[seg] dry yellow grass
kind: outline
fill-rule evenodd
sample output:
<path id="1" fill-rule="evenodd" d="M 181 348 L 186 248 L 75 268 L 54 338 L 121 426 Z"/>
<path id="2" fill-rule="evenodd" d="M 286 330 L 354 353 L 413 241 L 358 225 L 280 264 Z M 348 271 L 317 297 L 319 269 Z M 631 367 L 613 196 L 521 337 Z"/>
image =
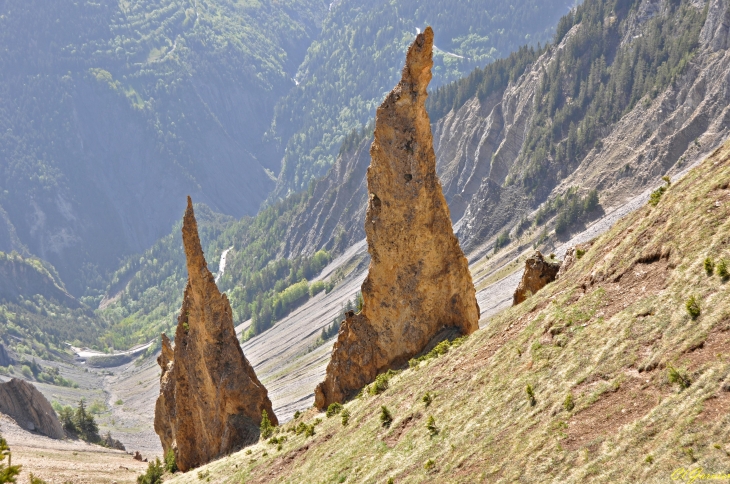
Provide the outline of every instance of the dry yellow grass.
<path id="1" fill-rule="evenodd" d="M 176 478 L 170 482 L 389 483 L 442 482 L 671 482 L 673 471 L 682 468 L 724 473 L 730 468 L 730 282 L 705 272 L 704 259 L 730 260 L 730 148 L 727 144 L 667 191 L 656 207 L 647 206 L 627 217 L 597 240 L 563 278 L 547 287 L 520 305 L 503 312 L 459 347 L 393 377 L 384 393 L 364 396 L 344 405 L 350 413 L 349 424 L 343 427 L 340 416 L 328 418 L 311 410 L 298 420 L 283 427 L 278 435 L 288 439 L 280 445 L 263 443 Z M 321 418 L 312 437 L 290 431 L 300 422 L 314 423 Z M 691 295 L 697 299 L 702 313 L 694 320 L 685 308 Z M 388 429 L 380 425 L 381 406 L 389 408 L 394 420 Z M 426 426 L 430 415 L 438 432 L 433 436 Z M 427 391 L 434 397 L 428 406 L 421 400 Z M 534 402 L 529 401 L 528 384 L 534 393 Z"/>

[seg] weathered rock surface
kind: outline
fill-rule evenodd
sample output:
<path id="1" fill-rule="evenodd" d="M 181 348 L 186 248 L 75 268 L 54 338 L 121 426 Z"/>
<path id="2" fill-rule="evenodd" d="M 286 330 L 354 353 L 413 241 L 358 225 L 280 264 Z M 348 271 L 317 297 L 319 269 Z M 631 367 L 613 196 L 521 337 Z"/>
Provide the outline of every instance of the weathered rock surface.
<path id="1" fill-rule="evenodd" d="M 561 278 L 572 266 L 576 260 L 576 247 L 569 247 L 566 251 L 561 265 L 559 270 L 555 278 L 556 280 Z"/>
<path id="2" fill-rule="evenodd" d="M 371 164 L 367 172 L 369 196 L 365 227 L 371 261 L 368 275 L 362 286 L 364 305 L 360 314 L 350 314 L 342 325 L 327 370 L 326 379 L 315 390 L 315 406 L 323 408 L 334 402 L 341 402 L 375 379 L 378 373 L 403 364 L 423 350 L 432 338 L 445 328 L 456 328 L 464 335 L 478 330 L 479 309 L 467 261 L 453 232 L 448 208 L 436 172 L 436 162 L 429 118 L 425 108 L 428 84 L 431 79 L 433 31 L 428 27 L 409 48 L 401 80 L 377 110 L 374 141 L 371 148 Z"/>
<path id="3" fill-rule="evenodd" d="M 552 262 L 544 258 L 540 251 L 536 251 L 533 255 L 526 259 L 525 264 L 525 270 L 522 278 L 514 294 L 513 301 L 513 305 L 519 304 L 551 282 L 555 280 L 561 266 L 560 262 Z"/>
<path id="4" fill-rule="evenodd" d="M 8 382 L 0 384 L 0 411 L 14 419 L 22 428 L 31 431 L 36 431 L 54 439 L 63 439 L 65 435 L 63 428 L 56 414 L 48 400 L 31 384 L 25 381 L 13 378 Z"/>
<path id="5" fill-rule="evenodd" d="M 174 448 L 177 465 L 183 472 L 258 441 L 262 411 L 266 410 L 272 423 L 278 424 L 265 388 L 259 381 L 244 355 L 235 335 L 230 305 L 226 295 L 220 293 L 207 266 L 199 238 L 191 200 L 188 196 L 188 204 L 183 223 L 182 233 L 187 262 L 188 280 L 176 330 L 174 350 L 166 335 L 162 334 L 162 352 L 157 361 L 161 367 L 160 393 L 155 410 L 155 430 L 159 436 L 165 453 Z"/>

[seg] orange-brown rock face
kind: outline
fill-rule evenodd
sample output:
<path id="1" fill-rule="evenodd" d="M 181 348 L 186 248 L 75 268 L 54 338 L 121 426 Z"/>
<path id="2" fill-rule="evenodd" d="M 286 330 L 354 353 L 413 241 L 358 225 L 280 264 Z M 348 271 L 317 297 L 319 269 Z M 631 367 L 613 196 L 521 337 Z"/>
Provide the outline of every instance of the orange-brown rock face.
<path id="1" fill-rule="evenodd" d="M 444 328 L 456 327 L 465 335 L 478 330 L 479 310 L 467 261 L 453 232 L 448 208 L 437 176 L 430 122 L 425 107 L 428 85 L 431 79 L 433 32 L 429 26 L 409 48 L 401 80 L 377 110 L 375 136 L 371 149 L 371 164 L 367 173 L 369 197 L 365 228 L 371 260 L 368 275 L 362 286 L 363 308 L 360 314 L 350 314 L 342 325 L 327 368 L 326 379 L 315 390 L 315 406 L 325 409 L 330 403 L 343 401 L 374 380 L 377 374 L 405 363 L 424 349 L 432 338 Z"/>
<path id="2" fill-rule="evenodd" d="M 277 424 L 267 392 L 256 376 L 253 369 L 245 357 L 235 335 L 230 305 L 225 294 L 220 293 L 207 266 L 200 243 L 191 201 L 188 197 L 188 205 L 184 218 L 182 233 L 187 260 L 188 280 L 178 320 L 174 350 L 167 336 L 162 334 L 162 352 L 158 360 L 162 369 L 160 394 L 155 408 L 155 430 L 159 436 L 165 453 L 174 448 L 178 466 L 183 472 L 258 441 L 262 411 L 266 410 L 272 423 Z"/>
<path id="3" fill-rule="evenodd" d="M 561 267 L 560 263 L 546 260 L 538 250 L 533 255 L 526 260 L 523 276 L 513 296 L 513 305 L 519 304 L 549 283 L 554 281 Z"/>

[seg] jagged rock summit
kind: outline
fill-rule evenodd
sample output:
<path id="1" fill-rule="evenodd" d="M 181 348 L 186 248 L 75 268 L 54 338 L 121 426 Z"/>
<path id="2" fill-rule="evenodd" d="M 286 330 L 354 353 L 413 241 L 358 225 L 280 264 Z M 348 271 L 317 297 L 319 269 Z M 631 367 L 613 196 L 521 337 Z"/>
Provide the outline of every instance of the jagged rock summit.
<path id="1" fill-rule="evenodd" d="M 200 242 L 191 200 L 188 196 L 188 203 L 183 222 L 182 233 L 187 262 L 188 280 L 176 330 L 174 348 L 166 335 L 162 335 L 162 352 L 157 361 L 161 367 L 160 393 L 155 410 L 155 430 L 160 438 L 165 455 L 172 448 L 175 453 L 179 470 L 186 471 L 258 441 L 262 411 L 266 411 L 273 424 L 278 424 L 265 388 L 259 381 L 253 369 L 245 357 L 236 337 L 232 319 L 232 311 L 226 295 L 220 293 L 208 268 Z"/>
<path id="2" fill-rule="evenodd" d="M 562 264 L 558 262 L 554 262 L 544 258 L 540 251 L 536 250 L 534 254 L 525 260 L 525 270 L 521 280 L 513 296 L 513 305 L 519 304 L 551 282 L 555 281 Z"/>
<path id="3" fill-rule="evenodd" d="M 360 314 L 350 314 L 342 325 L 328 366 L 325 380 L 315 390 L 315 405 L 320 408 L 349 398 L 383 371 L 403 364 L 421 352 L 437 334 L 446 328 L 456 328 L 464 335 L 478 330 L 479 310 L 467 261 L 453 232 L 449 212 L 437 174 L 430 122 L 425 106 L 432 65 L 433 31 L 429 26 L 409 48 L 401 80 L 377 110 L 374 141 L 371 147 L 371 164 L 367 172 L 369 199 L 366 216 L 365 229 L 371 261 L 368 275 L 362 286 L 363 308 Z"/>
<path id="4" fill-rule="evenodd" d="M 65 432 L 56 414 L 48 400 L 31 384 L 25 381 L 13 378 L 8 382 L 0 384 L 0 412 L 12 417 L 22 428 L 31 431 L 36 431 L 42 434 L 55 439 L 65 439 Z"/>

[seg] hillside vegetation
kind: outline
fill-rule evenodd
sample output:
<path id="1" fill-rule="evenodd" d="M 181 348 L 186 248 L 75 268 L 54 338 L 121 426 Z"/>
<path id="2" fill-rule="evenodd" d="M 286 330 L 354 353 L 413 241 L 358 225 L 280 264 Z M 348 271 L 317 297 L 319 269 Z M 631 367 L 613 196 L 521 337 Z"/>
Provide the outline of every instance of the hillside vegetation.
<path id="1" fill-rule="evenodd" d="M 525 43 L 532 45 L 549 41 L 553 34 L 556 22 L 573 4 L 573 0 L 556 0 L 544 1 L 522 0 L 508 4 L 491 0 L 442 1 L 432 0 L 378 0 L 370 2 L 345 1 L 333 2 L 328 16 L 324 21 L 320 38 L 313 42 L 296 76 L 299 85 L 277 104 L 274 120 L 267 138 L 284 145 L 286 149 L 275 196 L 284 196 L 290 191 L 304 190 L 312 178 L 321 177 L 334 162 L 341 144 L 347 134 L 366 125 L 385 96 L 398 80 L 405 50 L 417 33 L 428 25 L 433 27 L 436 35 L 432 86 L 438 86 L 462 77 L 477 67 L 482 67 L 509 54 Z"/>
<path id="2" fill-rule="evenodd" d="M 200 474 L 216 482 L 519 482 L 666 482 L 676 470 L 701 468 L 707 473 L 723 473 L 727 467 L 729 448 L 730 370 L 726 349 L 730 341 L 730 283 L 727 265 L 730 261 L 730 144 L 726 144 L 683 178 L 662 191 L 656 200 L 625 218 L 597 240 L 579 247 L 578 258 L 565 275 L 522 303 L 494 317 L 484 329 L 457 344 L 442 344 L 421 362 L 413 361 L 410 368 L 383 376 L 359 397 L 325 414 L 310 410 L 274 432 L 272 439 L 187 474 L 174 477 L 170 482 L 198 482 Z"/>

